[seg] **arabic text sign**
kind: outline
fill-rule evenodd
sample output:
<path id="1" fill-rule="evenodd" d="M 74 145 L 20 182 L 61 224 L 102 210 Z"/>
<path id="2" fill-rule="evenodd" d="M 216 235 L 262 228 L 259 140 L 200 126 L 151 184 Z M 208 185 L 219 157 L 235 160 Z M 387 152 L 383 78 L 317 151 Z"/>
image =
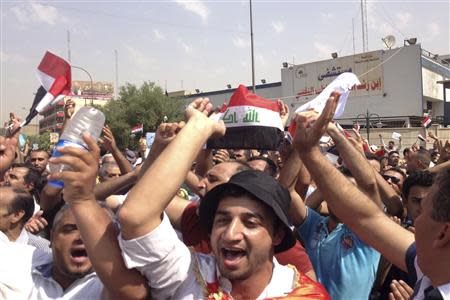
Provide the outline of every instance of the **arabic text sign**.
<path id="1" fill-rule="evenodd" d="M 316 97 L 312 100 L 304 104 L 295 110 L 298 112 L 306 111 L 312 109 L 320 113 L 322 112 L 330 95 L 333 91 L 337 91 L 341 92 L 341 93 L 334 117 L 337 118 L 343 114 L 345 107 L 347 99 L 353 87 L 361 84 L 355 74 L 346 72 L 341 74 L 335 79 Z"/>
<path id="2" fill-rule="evenodd" d="M 327 85 L 343 73 L 348 72 L 354 73 L 358 76 L 360 83 L 352 89 L 351 95 L 354 97 L 372 95 L 379 95 L 383 93 L 383 73 L 382 66 L 378 66 L 381 62 L 381 50 L 357 55 L 301 65 L 295 67 L 294 89 L 299 101 L 307 101 L 313 99 L 325 89 Z"/>

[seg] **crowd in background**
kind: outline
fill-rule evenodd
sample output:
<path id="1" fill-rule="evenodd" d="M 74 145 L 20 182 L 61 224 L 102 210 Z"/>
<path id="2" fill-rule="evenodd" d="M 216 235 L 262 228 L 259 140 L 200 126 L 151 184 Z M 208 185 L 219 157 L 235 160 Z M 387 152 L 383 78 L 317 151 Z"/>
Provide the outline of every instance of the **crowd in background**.
<path id="1" fill-rule="evenodd" d="M 2 244 L 0 248 L 0 299 L 143 299 L 278 299 L 283 296 L 306 299 L 450 299 L 450 143 L 429 132 L 434 147 L 429 149 L 418 143 L 406 146 L 401 140 L 385 143 L 381 134 L 379 146 L 370 145 L 357 130 L 344 130 L 331 120 L 340 94 L 332 93 L 322 114 L 309 111 L 292 116 L 297 126 L 292 142 L 277 151 L 256 149 L 206 149 L 202 147 L 210 137 L 224 135 L 225 125 L 207 118 L 213 110 L 207 99 L 196 99 L 186 110 L 185 122 L 163 123 L 156 130 L 154 143 L 149 148 L 144 137 L 139 138 L 138 149 L 118 149 L 112 132 L 106 124 L 98 144 L 86 136 L 87 150 L 65 147 L 60 157 L 51 157 L 50 151 L 18 147 L 18 134 L 0 137 L 0 227 Z M 64 163 L 72 169 L 55 174 L 49 172 L 50 163 Z M 74 103 L 66 101 L 65 112 L 67 122 L 73 116 Z M 55 187 L 48 182 L 52 180 L 64 180 L 64 188 Z M 288 112 L 284 111 L 281 117 L 286 127 Z M 428 298 L 436 291 L 441 298 Z"/>

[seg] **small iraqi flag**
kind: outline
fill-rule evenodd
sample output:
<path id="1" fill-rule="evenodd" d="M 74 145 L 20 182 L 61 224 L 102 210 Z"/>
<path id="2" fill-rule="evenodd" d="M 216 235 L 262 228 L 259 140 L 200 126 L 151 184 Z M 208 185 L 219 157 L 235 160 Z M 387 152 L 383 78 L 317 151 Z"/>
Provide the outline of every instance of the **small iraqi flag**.
<path id="1" fill-rule="evenodd" d="M 224 137 L 208 140 L 207 145 L 208 148 L 225 149 L 248 149 L 277 150 L 284 138 L 283 128 L 280 113 L 280 108 L 277 102 L 260 97 L 252 93 L 243 85 L 239 86 L 231 97 L 228 106 L 224 105 L 218 114 L 212 117 L 217 120 L 223 120 L 227 128 Z"/>
<path id="2" fill-rule="evenodd" d="M 60 100 L 71 93 L 71 67 L 68 62 L 52 53 L 47 51 L 39 65 L 36 74 L 42 86 L 47 92 L 39 102 L 35 108 L 37 112 L 41 112 L 47 105 L 58 102 Z"/>
<path id="3" fill-rule="evenodd" d="M 423 119 L 422 124 L 422 126 L 425 128 L 429 128 L 431 126 L 432 122 L 431 118 L 428 116 L 427 116 Z"/>
<path id="4" fill-rule="evenodd" d="M 131 133 L 134 134 L 143 133 L 143 124 L 138 124 L 133 127 L 132 128 Z"/>
<path id="5" fill-rule="evenodd" d="M 71 66 L 63 59 L 47 51 L 39 65 L 36 74 L 41 84 L 36 93 L 28 114 L 24 121 L 15 130 L 10 133 L 12 135 L 26 125 L 30 123 L 33 118 L 40 113 L 49 105 L 58 101 L 71 93 Z"/>

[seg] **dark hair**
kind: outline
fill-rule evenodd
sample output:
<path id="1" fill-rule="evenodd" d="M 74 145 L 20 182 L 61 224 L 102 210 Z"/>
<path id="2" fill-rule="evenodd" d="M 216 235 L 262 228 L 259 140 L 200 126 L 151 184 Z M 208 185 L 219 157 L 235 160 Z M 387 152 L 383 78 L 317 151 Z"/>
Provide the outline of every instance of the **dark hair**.
<path id="1" fill-rule="evenodd" d="M 28 171 L 24 178 L 25 183 L 28 184 L 33 184 L 34 186 L 38 185 L 41 179 L 41 177 L 40 173 L 34 166 L 29 163 L 13 163 L 10 168 L 24 168 L 28 169 Z"/>
<path id="2" fill-rule="evenodd" d="M 28 156 L 31 156 L 31 153 L 36 152 L 43 152 L 47 154 L 47 158 L 50 158 L 51 155 L 50 154 L 47 150 L 39 148 L 39 149 L 32 150 L 30 151 L 30 155 Z"/>
<path id="3" fill-rule="evenodd" d="M 365 156 L 367 160 L 377 160 L 378 162 L 380 161 L 380 157 L 370 152 L 365 152 Z"/>
<path id="4" fill-rule="evenodd" d="M 54 230 L 61 219 L 64 213 L 69 209 L 70 209 L 70 205 L 67 203 L 65 203 L 57 212 L 53 220 L 52 231 Z M 107 211 L 108 215 L 110 216 L 113 221 L 115 221 L 115 215 L 113 211 L 107 205 L 104 201 L 97 201 L 98 204 Z"/>
<path id="5" fill-rule="evenodd" d="M 385 172 L 389 171 L 393 171 L 398 173 L 401 174 L 403 178 L 406 178 L 406 174 L 405 173 L 401 168 L 397 167 L 392 167 L 386 170 L 385 171 Z"/>
<path id="6" fill-rule="evenodd" d="M 235 159 L 235 157 L 234 152 L 236 151 L 240 151 L 242 150 L 246 160 L 251 156 L 251 151 L 248 149 L 233 149 L 233 152 L 231 156 L 230 157 L 230 158 Z"/>
<path id="7" fill-rule="evenodd" d="M 10 204 L 7 209 L 8 213 L 11 214 L 16 213 L 20 211 L 24 211 L 24 215 L 20 221 L 23 225 L 30 219 L 34 212 L 35 207 L 33 198 L 26 190 L 18 188 L 11 188 L 14 195 L 12 200 Z"/>
<path id="8" fill-rule="evenodd" d="M 270 175 L 273 177 L 277 174 L 278 169 L 277 166 L 273 160 L 267 157 L 263 156 L 256 156 L 248 159 L 247 162 L 258 160 L 262 160 L 266 162 L 270 171 L 269 174 Z"/>
<path id="9" fill-rule="evenodd" d="M 413 186 L 418 186 L 429 187 L 433 185 L 434 180 L 434 176 L 430 172 L 426 171 L 416 171 L 409 175 L 404 182 L 402 191 L 406 201 L 408 197 L 410 190 Z"/>
<path id="10" fill-rule="evenodd" d="M 214 212 L 216 212 L 219 204 L 221 200 L 227 197 L 235 197 L 233 198 L 242 197 L 247 197 L 252 200 L 256 201 L 265 207 L 269 211 L 273 214 L 273 219 L 272 217 L 274 233 L 281 226 L 281 222 L 274 212 L 272 208 L 249 192 L 243 188 L 239 186 L 234 185 L 230 185 L 221 191 L 217 196 L 218 202 L 217 200 L 214 208 Z M 214 220 L 210 220 L 210 228 L 207 228 L 209 234 L 211 232 Z M 214 219 L 214 215 L 213 218 Z"/>
<path id="11" fill-rule="evenodd" d="M 406 155 L 406 153 L 410 153 L 411 151 L 412 150 L 408 147 L 406 147 L 405 149 L 404 147 L 403 154 L 404 158 Z"/>
<path id="12" fill-rule="evenodd" d="M 450 222 L 450 170 L 445 171 L 441 172 L 438 176 L 436 180 L 437 190 L 435 194 L 433 199 L 433 203 L 432 218 L 439 222 Z"/>
<path id="13" fill-rule="evenodd" d="M 424 149 L 420 149 L 419 151 L 414 154 L 417 155 L 417 158 L 423 165 L 428 167 L 430 163 L 431 159 L 431 157 L 428 151 Z"/>
<path id="14" fill-rule="evenodd" d="M 399 156 L 399 152 L 396 150 L 391 150 L 393 151 L 389 151 L 388 156 L 388 157 L 392 155 L 393 154 L 398 154 Z"/>
<path id="15" fill-rule="evenodd" d="M 239 165 L 236 168 L 236 172 L 232 173 L 234 174 L 239 173 L 239 172 L 252 169 L 247 163 L 242 161 L 230 160 L 231 161 L 227 161 L 219 163 L 219 164 L 224 163 L 228 163 L 235 164 Z"/>

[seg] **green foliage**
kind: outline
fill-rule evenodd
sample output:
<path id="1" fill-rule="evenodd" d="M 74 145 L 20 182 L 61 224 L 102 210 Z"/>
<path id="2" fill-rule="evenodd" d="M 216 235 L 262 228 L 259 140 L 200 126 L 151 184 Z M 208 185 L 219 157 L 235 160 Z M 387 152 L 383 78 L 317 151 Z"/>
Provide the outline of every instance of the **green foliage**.
<path id="1" fill-rule="evenodd" d="M 49 151 L 50 151 L 52 146 L 50 142 L 50 131 L 47 131 L 42 134 L 38 135 L 31 135 L 26 138 L 29 140 L 30 146 L 31 148 L 33 144 L 38 144 L 38 148 L 42 150 Z"/>
<path id="2" fill-rule="evenodd" d="M 182 119 L 182 113 L 183 99 L 168 98 L 160 87 L 151 82 L 146 82 L 140 88 L 128 83 L 120 88 L 119 99 L 115 101 L 111 101 L 107 104 L 99 109 L 105 113 L 106 118 L 106 122 L 112 130 L 118 146 L 122 150 L 136 144 L 136 138 L 131 138 L 131 128 L 136 125 L 142 123 L 144 127 L 144 132 L 154 132 L 159 125 L 163 120 L 164 116 L 167 116 L 167 122 L 175 122 Z"/>

